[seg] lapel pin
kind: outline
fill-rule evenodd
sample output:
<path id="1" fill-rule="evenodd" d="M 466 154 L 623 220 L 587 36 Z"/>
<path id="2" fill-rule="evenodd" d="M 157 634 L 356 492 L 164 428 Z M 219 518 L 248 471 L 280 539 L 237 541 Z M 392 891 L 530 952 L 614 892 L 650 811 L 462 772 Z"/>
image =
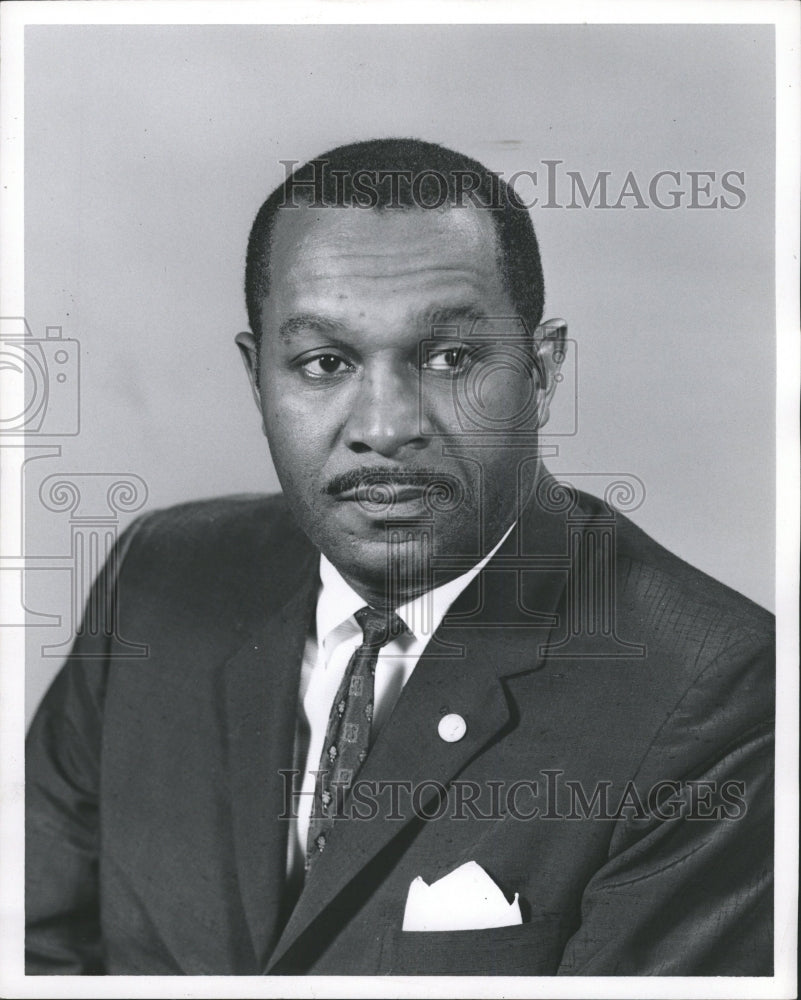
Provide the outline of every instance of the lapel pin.
<path id="1" fill-rule="evenodd" d="M 457 742 L 463 738 L 467 730 L 466 722 L 462 716 L 455 713 L 444 715 L 440 720 L 438 726 L 438 733 L 441 739 L 446 742 L 451 743 Z"/>

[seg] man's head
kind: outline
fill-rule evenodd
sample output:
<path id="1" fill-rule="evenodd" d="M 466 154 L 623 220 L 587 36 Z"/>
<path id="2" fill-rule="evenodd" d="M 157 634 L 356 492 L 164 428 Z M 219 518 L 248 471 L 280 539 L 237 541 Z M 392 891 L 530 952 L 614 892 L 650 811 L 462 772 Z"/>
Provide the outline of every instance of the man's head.
<path id="1" fill-rule="evenodd" d="M 562 349 L 563 328 L 541 329 L 543 285 L 538 247 L 529 215 L 503 182 L 479 163 L 436 145 L 409 140 L 379 140 L 335 149 L 301 168 L 264 203 L 253 226 L 248 249 L 246 296 L 252 333 L 238 335 L 281 485 L 304 530 L 360 593 L 375 604 L 385 595 L 390 576 L 401 600 L 422 588 L 425 575 L 408 570 L 425 556 L 422 538 L 431 529 L 434 557 L 455 557 L 453 576 L 494 545 L 513 520 L 536 474 L 536 430 L 543 423 Z"/>

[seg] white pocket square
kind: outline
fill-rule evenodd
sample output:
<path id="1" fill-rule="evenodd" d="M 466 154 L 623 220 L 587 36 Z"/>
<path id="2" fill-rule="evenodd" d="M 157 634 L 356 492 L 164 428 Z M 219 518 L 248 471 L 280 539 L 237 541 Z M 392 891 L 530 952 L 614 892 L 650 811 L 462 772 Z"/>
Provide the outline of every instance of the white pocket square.
<path id="1" fill-rule="evenodd" d="M 517 892 L 512 903 L 508 902 L 503 893 L 486 872 L 474 861 L 470 861 L 429 885 L 419 876 L 412 881 L 408 891 L 402 927 L 402 931 L 449 931 L 495 928 L 522 924 L 522 919 Z"/>

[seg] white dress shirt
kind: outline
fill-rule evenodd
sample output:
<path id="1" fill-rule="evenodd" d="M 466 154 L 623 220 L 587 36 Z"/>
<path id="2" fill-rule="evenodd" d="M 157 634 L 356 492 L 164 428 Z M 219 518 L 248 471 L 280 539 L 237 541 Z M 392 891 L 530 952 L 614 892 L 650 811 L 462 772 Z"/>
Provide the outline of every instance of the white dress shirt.
<path id="1" fill-rule="evenodd" d="M 365 606 L 365 600 L 355 592 L 323 554 L 320 561 L 320 586 L 316 609 L 316 630 L 307 637 L 302 662 L 295 744 L 295 767 L 299 770 L 300 794 L 296 799 L 295 818 L 291 819 L 288 842 L 287 871 L 291 878 L 299 880 L 305 863 L 306 843 L 315 785 L 315 773 L 318 769 L 332 705 L 352 654 L 362 643 L 362 632 L 353 614 Z M 388 642 L 379 652 L 375 674 L 374 703 L 371 743 L 389 716 L 425 648 L 452 604 L 484 567 L 512 530 L 513 524 L 495 546 L 480 562 L 465 573 L 397 608 L 396 612 L 409 631 Z"/>

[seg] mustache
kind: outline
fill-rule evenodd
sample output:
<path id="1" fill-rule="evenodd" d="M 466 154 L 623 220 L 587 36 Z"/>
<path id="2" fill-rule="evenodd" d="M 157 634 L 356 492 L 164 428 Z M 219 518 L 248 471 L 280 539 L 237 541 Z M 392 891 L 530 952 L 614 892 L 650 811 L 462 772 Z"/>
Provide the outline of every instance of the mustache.
<path id="1" fill-rule="evenodd" d="M 441 470 L 427 469 L 402 470 L 398 469 L 379 469 L 375 467 L 363 467 L 346 471 L 334 476 L 324 487 L 324 493 L 333 496 L 346 492 L 378 486 L 395 487 L 414 486 L 423 488 L 446 484 L 451 485 L 454 477 L 444 474 Z"/>
<path id="2" fill-rule="evenodd" d="M 346 493 L 360 488 L 367 489 L 373 486 L 430 486 L 450 480 L 452 476 L 445 476 L 438 469 L 378 469 L 374 467 L 366 466 L 360 469 L 350 469 L 331 478 L 322 491 L 330 496 L 336 496 L 340 493 Z"/>

